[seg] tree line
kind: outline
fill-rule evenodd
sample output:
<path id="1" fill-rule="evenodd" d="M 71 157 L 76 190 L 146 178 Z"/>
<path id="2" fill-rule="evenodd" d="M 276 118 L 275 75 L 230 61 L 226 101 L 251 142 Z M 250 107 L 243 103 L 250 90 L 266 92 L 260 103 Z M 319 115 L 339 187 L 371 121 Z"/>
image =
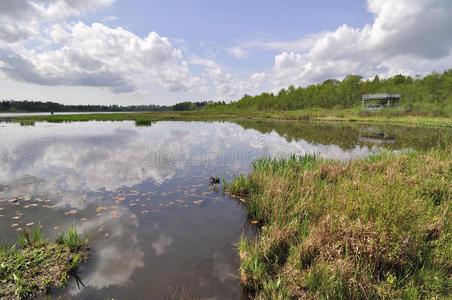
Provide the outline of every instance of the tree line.
<path id="1" fill-rule="evenodd" d="M 452 68 L 440 74 L 435 72 L 423 77 L 419 76 L 413 77 L 400 74 L 381 80 L 378 75 L 371 80 L 363 80 L 363 76 L 355 75 L 348 75 L 343 80 L 329 79 L 317 84 L 310 85 L 306 87 L 296 87 L 292 85 L 287 88 L 280 90 L 278 94 L 264 93 L 255 96 L 245 95 L 238 101 L 226 105 L 222 109 L 254 110 L 291 110 L 317 108 L 330 109 L 347 109 L 360 107 L 363 94 L 386 93 L 399 93 L 401 97 L 401 105 L 414 111 L 432 113 L 452 115 Z M 221 109 L 217 104 L 217 109 Z"/>
<path id="2" fill-rule="evenodd" d="M 4 100 L 0 102 L 0 112 L 124 112 L 147 111 L 180 111 L 197 110 L 212 102 L 205 101 L 195 102 L 182 102 L 171 106 L 161 105 L 133 105 L 129 106 L 109 105 L 66 105 L 53 102 L 31 101 L 27 100 L 23 101 L 18 101 Z"/>

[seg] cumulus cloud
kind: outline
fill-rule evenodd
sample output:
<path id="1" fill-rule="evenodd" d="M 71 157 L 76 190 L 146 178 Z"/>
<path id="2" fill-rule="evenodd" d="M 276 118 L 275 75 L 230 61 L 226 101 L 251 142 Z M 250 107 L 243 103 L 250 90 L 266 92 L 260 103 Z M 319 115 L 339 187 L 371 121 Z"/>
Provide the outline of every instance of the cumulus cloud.
<path id="1" fill-rule="evenodd" d="M 114 29 L 98 23 L 89 26 L 81 22 L 70 25 L 55 25 L 48 31 L 54 45 L 62 43 L 59 49 L 39 52 L 26 50 L 19 51 L 0 51 L 0 58 L 5 64 L 0 70 L 11 78 L 21 81 L 45 85 L 62 85 L 104 87 L 108 88 L 115 93 L 128 93 L 136 91 L 140 83 L 150 80 L 156 82 L 171 91 L 188 90 L 201 83 L 200 79 L 191 75 L 187 65 L 182 59 L 181 51 L 173 47 L 167 38 L 161 37 L 153 31 L 146 38 L 141 38 L 130 32 L 120 27 Z"/>
<path id="2" fill-rule="evenodd" d="M 285 44 L 288 48 L 274 58 L 274 65 L 271 71 L 264 74 L 260 73 L 252 75 L 252 82 L 257 85 L 265 84 L 279 88 L 284 87 L 290 84 L 303 85 L 317 82 L 329 78 L 340 78 L 352 73 L 356 73 L 369 77 L 379 74 L 385 76 L 393 75 L 400 72 L 410 74 L 420 73 L 424 74 L 436 69 L 440 71 L 452 65 L 452 36 L 449 31 L 452 26 L 452 2 L 448 0 L 368 0 L 368 9 L 374 16 L 373 24 L 366 24 L 363 28 L 352 28 L 344 24 L 332 32 L 327 32 L 312 36 L 308 39 L 296 41 L 291 44 Z M 275 49 L 284 45 L 284 43 L 266 44 L 266 46 Z M 292 50 L 297 47 L 305 49 Z"/>
<path id="3" fill-rule="evenodd" d="M 149 80 L 156 82 L 171 91 L 188 90 L 201 83 L 200 79 L 191 75 L 187 65 L 182 59 L 181 51 L 173 47 L 167 38 L 161 37 L 153 31 L 146 38 L 141 38 L 120 27 L 114 29 L 98 23 L 89 26 L 83 23 L 79 22 L 72 25 L 55 25 L 49 31 L 49 36 L 54 44 L 62 44 L 60 49 L 39 52 L 23 49 L 19 51 L 0 49 L 0 59 L 4 64 L 0 70 L 9 77 L 21 81 L 45 85 L 60 85 L 105 87 L 116 93 L 129 93 L 137 90 L 139 84 Z"/>
<path id="4" fill-rule="evenodd" d="M 159 84 L 170 91 L 189 91 L 199 88 L 204 83 L 201 79 L 192 75 L 189 70 L 187 62 L 183 60 L 182 51 L 174 47 L 167 38 L 153 32 L 142 38 L 121 27 L 111 28 L 99 23 L 88 25 L 82 22 L 66 23 L 67 18 L 110 5 L 114 0 L 83 0 L 79 1 L 67 0 L 36 0 L 32 1 L 18 0 L 5 0 L 0 3 L 0 74 L 18 81 L 51 86 L 59 85 L 100 87 L 109 89 L 112 93 L 140 93 L 139 86 L 150 82 Z M 30 50 L 25 45 L 25 41 L 34 41 L 34 49 Z"/>
<path id="5" fill-rule="evenodd" d="M 60 21 L 72 16 L 77 16 L 85 12 L 93 11 L 111 4 L 114 0 L 80 0 L 76 1 L 72 0 L 2 0 L 0 3 L 0 47 L 2 42 L 7 44 L 21 42 L 33 38 L 39 38 L 41 26 L 53 22 Z"/>

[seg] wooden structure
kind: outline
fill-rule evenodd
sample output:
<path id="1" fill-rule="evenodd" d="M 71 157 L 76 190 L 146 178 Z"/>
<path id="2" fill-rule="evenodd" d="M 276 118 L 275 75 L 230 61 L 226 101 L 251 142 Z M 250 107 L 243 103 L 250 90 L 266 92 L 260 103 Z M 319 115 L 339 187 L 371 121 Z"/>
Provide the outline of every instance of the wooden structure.
<path id="1" fill-rule="evenodd" d="M 375 111 L 381 109 L 393 109 L 399 107 L 400 99 L 400 94 L 391 94 L 384 93 L 380 94 L 369 94 L 363 95 L 362 100 L 362 109 L 365 109 L 371 111 Z"/>

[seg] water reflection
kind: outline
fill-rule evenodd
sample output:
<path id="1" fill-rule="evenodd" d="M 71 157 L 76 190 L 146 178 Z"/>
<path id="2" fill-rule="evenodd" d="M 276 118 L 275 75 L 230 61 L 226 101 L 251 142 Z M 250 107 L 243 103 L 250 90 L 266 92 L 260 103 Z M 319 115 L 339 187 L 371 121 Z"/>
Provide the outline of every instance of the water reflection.
<path id="1" fill-rule="evenodd" d="M 367 128 L 364 128 L 359 130 L 359 141 L 363 143 L 372 144 L 379 144 L 377 145 L 386 144 L 394 144 L 395 142 L 395 135 L 392 133 L 388 131 L 384 130 L 380 130 L 371 127 Z"/>
<path id="2" fill-rule="evenodd" d="M 65 289 L 54 291 L 55 295 L 74 298 L 158 298 L 167 296 L 171 290 L 187 287 L 194 296 L 221 299 L 241 298 L 241 294 L 237 277 L 238 269 L 235 245 L 244 230 L 249 231 L 244 213 L 237 201 L 220 196 L 208 184 L 210 176 L 224 176 L 228 181 L 235 174 L 247 172 L 251 162 L 262 155 L 286 156 L 292 153 L 316 153 L 324 157 L 345 160 L 379 151 L 381 143 L 368 139 L 369 132 L 377 139 L 382 138 L 392 142 L 383 144 L 397 150 L 407 146 L 424 147 L 450 138 L 450 131 L 431 130 L 430 135 L 422 135 L 422 130 L 373 127 L 369 129 L 353 125 L 335 126 L 309 123 L 269 122 L 244 122 L 239 123 L 169 122 L 158 122 L 149 127 L 137 127 L 131 122 L 96 122 L 56 124 L 38 123 L 33 127 L 22 127 L 13 123 L 1 123 L 0 130 L 0 221 L 3 240 L 15 241 L 17 232 L 37 222 L 41 222 L 44 234 L 51 238 L 74 224 L 89 234 L 94 260 L 82 266 L 80 275 L 85 287 L 79 288 L 74 281 Z"/>
<path id="3" fill-rule="evenodd" d="M 88 269 L 84 271 L 81 275 L 85 287 L 90 288 L 102 289 L 112 286 L 120 286 L 127 282 L 135 270 L 144 266 L 144 253 L 140 246 L 136 230 L 138 226 L 137 221 L 130 221 L 129 212 L 125 211 L 120 213 L 121 217 L 117 220 L 110 216 L 100 219 L 93 219 L 88 222 L 80 224 L 79 228 L 84 229 L 91 233 L 90 239 L 96 239 L 95 248 L 95 260 L 88 264 Z M 71 295 L 76 295 L 82 291 L 79 287 L 72 284 L 70 291 Z"/>
<path id="4" fill-rule="evenodd" d="M 372 124 L 372 125 L 353 123 L 326 123 L 286 122 L 264 121 L 240 121 L 236 122 L 245 128 L 254 129 L 264 133 L 269 133 L 274 132 L 283 137 L 289 142 L 303 140 L 311 144 L 332 145 L 336 145 L 345 150 L 366 146 L 370 147 L 377 146 L 381 146 L 381 138 L 392 141 L 389 143 L 383 143 L 385 148 L 397 150 L 408 148 L 426 150 L 432 147 L 445 147 L 450 145 L 452 141 L 452 129 L 448 128 L 394 126 L 382 124 Z M 372 131 L 375 133 L 374 137 L 380 140 L 369 139 L 360 139 L 360 136 L 372 135 Z M 379 132 L 380 136 L 376 136 Z"/>

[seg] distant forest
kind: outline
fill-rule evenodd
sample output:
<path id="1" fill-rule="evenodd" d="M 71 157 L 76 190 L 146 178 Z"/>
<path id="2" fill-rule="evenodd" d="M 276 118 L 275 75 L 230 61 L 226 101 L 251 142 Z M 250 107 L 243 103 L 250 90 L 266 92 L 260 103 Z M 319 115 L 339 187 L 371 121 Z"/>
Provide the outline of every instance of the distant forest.
<path id="1" fill-rule="evenodd" d="M 321 83 L 304 87 L 298 87 L 290 86 L 286 89 L 282 89 L 278 94 L 264 93 L 254 96 L 246 95 L 238 101 L 225 105 L 214 105 L 216 110 L 291 110 L 316 108 L 331 109 L 347 109 L 360 108 L 362 95 L 377 93 L 401 93 L 401 105 L 414 111 L 424 113 L 432 113 L 452 116 L 452 69 L 441 74 L 434 72 L 424 77 L 418 76 L 414 78 L 400 74 L 386 79 L 380 79 L 378 75 L 371 80 L 363 80 L 362 76 L 354 75 L 348 75 L 342 81 L 333 79 L 326 80 Z"/>
<path id="2" fill-rule="evenodd" d="M 52 102 L 30 101 L 12 101 L 4 100 L 0 102 L 0 112 L 125 112 L 148 111 L 183 111 L 199 109 L 211 102 L 204 101 L 200 102 L 182 102 L 171 106 L 149 105 L 134 105 L 130 106 L 106 105 L 65 105 Z"/>
<path id="3" fill-rule="evenodd" d="M 293 85 L 281 90 L 278 94 L 264 93 L 255 96 L 245 95 L 240 100 L 231 103 L 207 101 L 193 102 L 186 101 L 171 106 L 147 105 L 119 106 L 115 105 L 65 105 L 52 102 L 26 101 L 0 101 L 0 112 L 98 112 L 102 111 L 109 112 L 140 111 L 189 111 L 203 109 L 224 112 L 239 110 L 291 110 L 321 108 L 326 109 L 360 109 L 362 95 L 377 93 L 401 93 L 401 104 L 403 108 L 408 108 L 415 112 L 452 116 L 452 68 L 442 73 L 434 72 L 424 77 L 420 76 L 412 77 L 399 74 L 385 79 L 380 79 L 378 75 L 371 80 L 363 80 L 362 76 L 356 75 L 348 75 L 343 80 L 329 79 L 321 83 L 303 87 L 294 87 Z"/>

